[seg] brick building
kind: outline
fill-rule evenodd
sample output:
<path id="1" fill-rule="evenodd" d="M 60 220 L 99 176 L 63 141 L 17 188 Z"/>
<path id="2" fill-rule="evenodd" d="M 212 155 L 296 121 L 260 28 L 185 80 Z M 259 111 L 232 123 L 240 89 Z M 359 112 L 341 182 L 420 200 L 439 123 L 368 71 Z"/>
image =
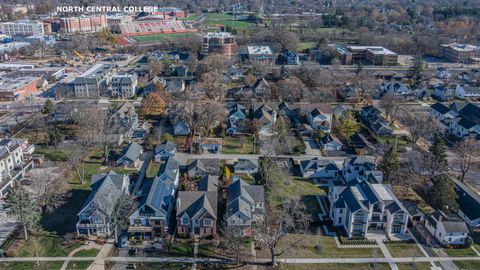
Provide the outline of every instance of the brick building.
<path id="1" fill-rule="evenodd" d="M 14 101 L 21 100 L 34 93 L 38 91 L 37 85 L 40 78 L 36 77 L 19 77 L 17 78 L 6 78 L 0 79 L 0 101 Z"/>
<path id="2" fill-rule="evenodd" d="M 449 44 L 441 44 L 442 49 L 442 53 L 443 57 L 453 62 L 461 63 L 465 63 L 476 62 L 480 60 L 480 47 L 474 45 L 454 43 Z"/>
<path id="3" fill-rule="evenodd" d="M 102 30 L 108 27 L 107 21 L 107 17 L 104 15 L 82 16 L 84 15 L 77 17 L 60 18 L 60 24 L 61 30 L 66 33 L 85 32 L 97 32 Z"/>
<path id="4" fill-rule="evenodd" d="M 221 54 L 225 56 L 230 59 L 234 56 L 236 52 L 236 48 L 234 36 L 232 34 L 225 32 L 215 33 L 217 32 L 209 32 L 204 34 L 203 43 L 203 50 L 204 54 L 215 53 Z"/>

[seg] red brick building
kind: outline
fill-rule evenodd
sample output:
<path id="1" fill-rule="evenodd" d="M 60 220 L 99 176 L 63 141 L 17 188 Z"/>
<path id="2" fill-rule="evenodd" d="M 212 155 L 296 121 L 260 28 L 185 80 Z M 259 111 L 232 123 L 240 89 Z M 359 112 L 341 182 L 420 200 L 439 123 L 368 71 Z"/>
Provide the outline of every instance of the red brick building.
<path id="1" fill-rule="evenodd" d="M 108 27 L 107 18 L 105 15 L 93 15 L 91 16 L 84 16 L 64 18 L 60 18 L 60 26 L 62 31 L 66 33 L 83 32 L 97 32 L 102 30 Z"/>
<path id="2" fill-rule="evenodd" d="M 229 33 L 225 32 L 219 32 L 221 33 L 214 32 L 204 33 L 203 44 L 203 50 L 204 54 L 214 53 L 221 54 L 225 56 L 230 59 L 234 56 L 236 52 L 236 48 L 234 36 Z"/>
<path id="3" fill-rule="evenodd" d="M 176 19 L 181 19 L 186 18 L 186 12 L 180 9 L 173 7 L 162 7 L 164 8 L 159 8 L 157 12 L 152 12 L 152 15 L 158 15 L 163 16 L 164 21 L 165 20 Z"/>
<path id="4" fill-rule="evenodd" d="M 14 101 L 21 100 L 34 93 L 38 91 L 37 85 L 40 78 L 36 77 L 20 77 L 18 78 L 5 78 L 0 80 L 0 101 Z"/>

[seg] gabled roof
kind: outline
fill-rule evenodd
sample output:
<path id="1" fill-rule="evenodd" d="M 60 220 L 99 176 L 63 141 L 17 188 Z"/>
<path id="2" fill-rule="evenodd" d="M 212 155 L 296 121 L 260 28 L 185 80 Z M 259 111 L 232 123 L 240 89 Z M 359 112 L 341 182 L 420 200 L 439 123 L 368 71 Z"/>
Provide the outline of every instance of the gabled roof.
<path id="1" fill-rule="evenodd" d="M 458 121 L 458 125 L 463 127 L 464 128 L 468 130 L 472 128 L 478 124 L 474 122 L 469 120 L 470 119 L 465 118 L 461 118 L 459 122 Z"/>
<path id="2" fill-rule="evenodd" d="M 264 104 L 254 110 L 253 116 L 254 118 L 255 119 L 263 123 L 269 123 L 273 122 L 273 118 L 274 110 L 273 110 L 268 106 Z"/>
<path id="3" fill-rule="evenodd" d="M 169 213 L 169 209 L 173 201 L 173 195 L 175 188 L 174 182 L 168 179 L 162 180 L 157 175 L 154 179 L 144 186 L 144 191 L 142 192 L 144 195 L 140 200 L 139 206 L 141 207 L 146 204 L 153 209 L 157 210 L 162 216 L 166 217 Z"/>
<path id="4" fill-rule="evenodd" d="M 136 161 L 140 157 L 143 147 L 138 144 L 135 142 L 131 142 L 125 150 L 123 155 L 122 158 L 126 158 L 132 161 Z"/>
<path id="5" fill-rule="evenodd" d="M 474 192 L 468 187 L 461 183 L 457 181 L 456 184 L 456 191 L 458 195 L 458 199 L 459 209 L 472 221 L 476 219 L 480 218 L 480 196 Z"/>
<path id="6" fill-rule="evenodd" d="M 218 195 L 216 191 L 207 191 L 209 192 L 201 191 L 181 191 L 178 193 L 177 206 L 177 213 L 176 217 L 179 218 L 186 214 L 190 218 L 194 217 L 200 213 L 204 210 L 208 213 L 215 219 L 217 218 L 217 205 Z"/>
<path id="7" fill-rule="evenodd" d="M 466 118 L 471 121 L 477 124 L 479 124 L 480 122 L 480 107 L 474 104 L 470 103 L 469 103 L 464 106 L 464 107 L 460 109 L 459 113 L 462 118 Z"/>
<path id="8" fill-rule="evenodd" d="M 91 192 L 89 196 L 84 203 L 81 209 L 80 213 L 86 210 L 85 208 L 92 203 L 94 203 L 96 207 L 92 213 L 96 212 L 108 218 L 111 214 L 113 210 L 117 200 L 122 194 L 124 192 L 123 188 L 126 183 L 127 188 L 129 184 L 124 182 L 129 180 L 128 175 L 120 174 L 111 171 L 107 174 L 96 174 L 92 175 L 91 185 Z"/>
<path id="9" fill-rule="evenodd" d="M 303 169 L 305 171 L 317 171 L 325 169 L 328 170 L 339 170 L 336 164 L 330 160 L 321 160 L 316 157 L 309 160 L 304 160 L 300 161 L 300 165 Z"/>
<path id="10" fill-rule="evenodd" d="M 159 171 L 158 176 L 161 176 L 166 178 L 173 182 L 177 181 L 176 180 L 176 176 L 179 169 L 179 162 L 175 159 L 172 157 L 168 157 L 168 158 L 162 165 Z"/>
<path id="11" fill-rule="evenodd" d="M 443 115 L 446 114 L 451 111 L 451 109 L 443 104 L 439 102 L 436 103 L 432 105 L 431 104 L 431 108 L 435 110 L 441 114 Z"/>
<path id="12" fill-rule="evenodd" d="M 234 165 L 234 167 L 240 166 L 240 167 L 257 168 L 258 168 L 258 160 L 254 159 L 247 159 L 239 158 L 237 162 Z"/>
<path id="13" fill-rule="evenodd" d="M 170 141 L 167 141 L 159 145 L 155 148 L 155 153 L 157 154 L 164 151 L 169 152 L 175 151 L 176 149 L 176 144 Z"/>
<path id="14" fill-rule="evenodd" d="M 215 193 L 218 189 L 219 182 L 218 180 L 218 176 L 208 175 L 207 175 L 200 180 L 198 184 L 198 191 L 215 191 Z"/>
<path id="15" fill-rule="evenodd" d="M 243 179 L 237 178 L 227 189 L 227 196 L 226 200 L 227 210 L 227 216 L 234 214 L 239 211 L 247 217 L 251 218 L 251 210 L 254 206 L 255 202 L 264 202 L 264 187 L 261 185 L 251 185 L 247 184 Z"/>

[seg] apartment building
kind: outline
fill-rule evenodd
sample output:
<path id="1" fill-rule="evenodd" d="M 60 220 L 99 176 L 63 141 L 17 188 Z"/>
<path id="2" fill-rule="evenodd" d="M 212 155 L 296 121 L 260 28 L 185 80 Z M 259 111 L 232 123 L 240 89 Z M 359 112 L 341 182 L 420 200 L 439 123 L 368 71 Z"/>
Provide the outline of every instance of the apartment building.
<path id="1" fill-rule="evenodd" d="M 106 15 L 95 15 L 87 16 L 83 15 L 76 17 L 60 18 L 60 27 L 62 31 L 66 33 L 85 32 L 98 32 L 108 27 Z"/>
<path id="2" fill-rule="evenodd" d="M 97 64 L 79 76 L 76 77 L 73 82 L 74 88 L 74 92 L 75 96 L 80 98 L 93 97 L 99 97 L 104 90 L 106 90 L 112 79 L 114 73 L 114 69 L 113 65 L 105 64 Z"/>
<path id="3" fill-rule="evenodd" d="M 339 227 L 343 229 L 348 237 L 366 237 L 368 232 L 382 230 L 389 236 L 396 234 L 405 234 L 409 215 L 407 211 L 390 189 L 385 185 L 372 183 L 365 181 L 353 180 L 346 185 L 329 187 L 328 197 L 330 204 L 330 208 L 329 215 L 332 220 L 335 227 Z"/>
<path id="4" fill-rule="evenodd" d="M 115 74 L 112 78 L 109 88 L 111 92 L 111 96 L 115 98 L 123 98 L 121 99 L 131 98 L 135 95 L 137 88 L 138 82 L 138 78 L 137 74 Z"/>
<path id="5" fill-rule="evenodd" d="M 275 63 L 276 55 L 274 54 L 272 49 L 268 46 L 247 46 L 247 58 L 252 62 L 254 62 L 269 65 L 274 65 Z"/>
<path id="6" fill-rule="evenodd" d="M 398 54 L 390 50 L 380 46 L 348 46 L 346 47 L 336 44 L 329 45 L 338 52 L 340 56 L 340 60 L 343 64 L 347 65 L 351 65 L 358 61 L 367 61 L 374 65 L 378 65 L 387 66 L 397 65 L 398 61 Z"/>
<path id="7" fill-rule="evenodd" d="M 450 44 L 442 44 L 441 49 L 443 57 L 450 61 L 458 63 L 467 63 L 476 62 L 480 60 L 480 46 L 478 46 L 467 44 L 452 43 Z"/>
<path id="8" fill-rule="evenodd" d="M 45 34 L 44 27 L 43 23 L 39 21 L 23 20 L 17 20 L 19 21 L 1 23 L 0 26 L 0 32 L 4 34 L 12 36 L 17 35 L 41 35 Z"/>
<path id="9" fill-rule="evenodd" d="M 229 33 L 225 32 L 209 32 L 204 34 L 203 41 L 203 50 L 204 54 L 215 53 L 223 55 L 229 59 L 235 55 L 236 51 L 235 39 L 233 35 Z"/>

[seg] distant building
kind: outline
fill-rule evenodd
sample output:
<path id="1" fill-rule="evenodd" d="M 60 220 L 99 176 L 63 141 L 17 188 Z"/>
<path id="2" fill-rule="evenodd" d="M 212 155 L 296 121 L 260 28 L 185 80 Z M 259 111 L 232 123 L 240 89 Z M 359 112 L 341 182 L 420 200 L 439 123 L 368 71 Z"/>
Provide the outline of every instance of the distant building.
<path id="1" fill-rule="evenodd" d="M 130 98 L 134 97 L 136 92 L 138 81 L 138 76 L 134 73 L 132 74 L 117 74 L 113 75 L 112 80 L 109 86 L 111 92 L 111 96 L 115 98 Z"/>
<path id="2" fill-rule="evenodd" d="M 204 54 L 215 53 L 223 55 L 229 59 L 233 57 L 236 52 L 236 48 L 234 36 L 230 33 L 224 32 L 216 33 L 218 32 L 209 32 L 204 34 L 203 41 L 203 50 Z"/>
<path id="3" fill-rule="evenodd" d="M 107 24 L 111 31 L 116 33 L 120 33 L 120 25 L 122 24 L 131 22 L 133 19 L 133 17 L 129 15 L 123 14 L 114 14 L 116 15 L 111 15 L 107 16 Z"/>
<path id="4" fill-rule="evenodd" d="M 162 16 L 163 20 L 176 19 L 182 19 L 187 17 L 186 12 L 181 9 L 174 7 L 159 7 L 156 12 L 152 12 L 152 15 L 158 15 Z"/>
<path id="5" fill-rule="evenodd" d="M 60 18 L 60 27 L 62 31 L 66 33 L 85 32 L 98 32 L 108 27 L 107 21 L 107 17 L 101 13 L 100 15 L 96 15 L 86 16 L 84 15 L 76 17 Z"/>
<path id="6" fill-rule="evenodd" d="M 119 26 L 121 34 L 125 36 L 151 35 L 161 34 L 184 33 L 190 32 L 193 30 L 188 29 L 183 21 L 177 21 L 171 20 L 167 21 L 161 20 L 153 20 L 149 21 L 145 20 L 146 21 L 133 21 L 120 24 Z"/>
<path id="7" fill-rule="evenodd" d="M 19 21 L 1 23 L 0 26 L 0 32 L 11 36 L 16 35 L 40 35 L 45 34 L 43 23 L 39 21 L 21 20 L 17 20 Z"/>
<path id="8" fill-rule="evenodd" d="M 431 215 L 426 217 L 425 227 L 441 244 L 446 245 L 466 245 L 466 239 L 468 236 L 469 231 L 467 226 L 465 222 L 461 220 L 458 216 L 454 215 L 448 215 L 440 211 L 436 211 Z"/>
<path id="9" fill-rule="evenodd" d="M 381 65 L 386 66 L 397 65 L 398 61 L 398 54 L 390 50 L 380 46 L 350 46 L 344 47 L 340 45 L 335 44 L 330 46 L 334 49 L 340 54 L 340 60 L 342 64 L 349 65 L 353 64 L 356 61 L 365 60 L 375 65 Z"/>
<path id="10" fill-rule="evenodd" d="M 24 153 L 21 140 L 14 138 L 7 138 L 0 140 L 0 151 L 2 154 L 0 157 L 0 198 L 6 195 L 11 188 L 14 180 L 20 180 L 24 174 Z"/>
<path id="11" fill-rule="evenodd" d="M 449 44 L 443 44 L 441 45 L 443 57 L 453 62 L 461 63 L 470 62 L 476 62 L 480 60 L 480 47 L 474 45 L 454 43 Z"/>
<path id="12" fill-rule="evenodd" d="M 42 78 L 36 77 L 18 77 L 16 78 L 0 78 L 0 101 L 16 101 L 21 100 L 37 92 L 38 88 L 37 86 L 39 81 Z"/>
<path id="13" fill-rule="evenodd" d="M 253 62 L 269 65 L 274 65 L 276 57 L 272 49 L 268 46 L 247 46 L 247 56 L 250 61 Z"/>
<path id="14" fill-rule="evenodd" d="M 106 64 L 97 64 L 79 76 L 77 76 L 73 82 L 75 95 L 77 97 L 99 97 L 102 91 L 106 89 L 108 84 L 110 83 L 113 75 L 113 66 Z"/>

